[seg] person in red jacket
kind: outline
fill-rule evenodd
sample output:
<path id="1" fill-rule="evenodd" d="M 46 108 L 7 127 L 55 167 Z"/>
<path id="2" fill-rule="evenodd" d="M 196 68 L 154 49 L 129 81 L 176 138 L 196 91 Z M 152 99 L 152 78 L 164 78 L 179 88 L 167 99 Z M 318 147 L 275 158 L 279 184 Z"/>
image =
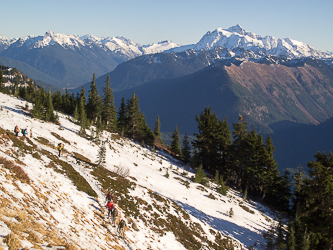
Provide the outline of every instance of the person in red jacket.
<path id="1" fill-rule="evenodd" d="M 109 219 L 112 215 L 112 210 L 114 207 L 114 203 L 112 201 L 108 201 L 107 205 L 106 203 L 106 207 L 108 210 L 108 217 Z"/>

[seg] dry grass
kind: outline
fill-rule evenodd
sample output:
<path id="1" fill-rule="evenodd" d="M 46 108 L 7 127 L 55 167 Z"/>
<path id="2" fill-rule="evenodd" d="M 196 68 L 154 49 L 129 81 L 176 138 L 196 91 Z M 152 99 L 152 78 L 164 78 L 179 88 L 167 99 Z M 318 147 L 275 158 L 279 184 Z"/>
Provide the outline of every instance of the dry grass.
<path id="1" fill-rule="evenodd" d="M 37 234 L 33 232 L 30 232 L 28 238 L 27 236 L 27 240 L 33 243 L 41 243 L 43 242 Z"/>
<path id="2" fill-rule="evenodd" d="M 74 245 L 70 243 L 67 243 L 65 246 L 65 250 L 77 250 L 78 248 Z"/>
<path id="3" fill-rule="evenodd" d="M 7 244 L 9 250 L 16 250 L 20 248 L 22 248 L 22 246 L 20 240 L 18 239 L 17 238 L 13 233 L 11 233 L 5 237 L 3 241 Z"/>
<path id="4" fill-rule="evenodd" d="M 60 238 L 54 230 L 50 231 L 47 231 L 46 236 L 45 234 L 46 238 L 46 242 L 49 243 L 48 246 L 59 246 L 63 245 L 62 246 L 66 245 L 66 242 L 61 238 Z"/>
<path id="5" fill-rule="evenodd" d="M 9 169 L 10 171 L 16 179 L 20 180 L 21 182 L 29 184 L 30 183 L 30 179 L 28 175 L 24 172 L 22 168 L 16 165 L 11 161 L 10 161 L 3 157 L 0 157 L 0 164 L 2 164 L 4 168 Z"/>

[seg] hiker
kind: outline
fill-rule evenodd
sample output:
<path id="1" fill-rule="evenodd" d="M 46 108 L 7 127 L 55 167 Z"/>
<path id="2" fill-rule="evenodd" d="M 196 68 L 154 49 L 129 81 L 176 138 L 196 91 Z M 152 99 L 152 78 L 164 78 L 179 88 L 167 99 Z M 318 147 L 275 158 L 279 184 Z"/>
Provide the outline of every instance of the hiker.
<path id="1" fill-rule="evenodd" d="M 112 210 L 114 207 L 114 203 L 112 201 L 108 201 L 108 204 L 107 202 L 106 206 L 108 209 L 108 217 L 109 219 L 111 215 L 112 217 Z"/>
<path id="2" fill-rule="evenodd" d="M 112 224 L 115 228 L 115 223 L 118 216 L 118 210 L 114 207 L 112 210 Z"/>
<path id="3" fill-rule="evenodd" d="M 22 128 L 21 132 L 23 135 L 24 136 L 28 135 L 27 134 L 27 128 L 23 129 Z"/>
<path id="4" fill-rule="evenodd" d="M 113 200 L 113 194 L 112 196 L 111 192 L 107 191 L 106 198 L 106 202 Z"/>
<path id="5" fill-rule="evenodd" d="M 124 219 L 121 219 L 118 225 L 119 236 L 120 235 L 123 239 L 124 237 L 124 233 L 126 225 L 126 221 L 125 223 Z"/>
<path id="6" fill-rule="evenodd" d="M 15 134 L 17 137 L 20 131 L 19 127 L 18 126 L 17 124 L 14 129 Z"/>
<path id="7" fill-rule="evenodd" d="M 61 143 L 59 143 L 57 147 L 57 148 L 59 152 L 59 158 L 60 156 L 62 151 L 64 147 L 65 146 Z"/>

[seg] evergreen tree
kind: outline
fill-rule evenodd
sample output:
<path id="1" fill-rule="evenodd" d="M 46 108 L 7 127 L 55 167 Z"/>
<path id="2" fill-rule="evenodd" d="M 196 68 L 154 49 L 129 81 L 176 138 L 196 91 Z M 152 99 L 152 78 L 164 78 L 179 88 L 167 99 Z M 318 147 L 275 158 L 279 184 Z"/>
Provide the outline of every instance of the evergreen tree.
<path id="1" fill-rule="evenodd" d="M 331 151 L 328 155 L 318 152 L 315 156 L 315 161 L 309 162 L 308 165 L 310 178 L 304 180 L 303 188 L 304 199 L 300 208 L 300 217 L 301 223 L 309 230 L 309 234 L 305 233 L 305 239 L 310 236 L 310 243 L 311 249 L 333 249 L 333 236 L 332 232 L 333 224 L 333 154 Z"/>
<path id="2" fill-rule="evenodd" d="M 125 129 L 126 123 L 126 106 L 124 97 L 122 97 L 120 105 L 118 112 L 118 127 L 122 133 L 123 134 Z"/>
<path id="3" fill-rule="evenodd" d="M 35 90 L 34 85 L 32 80 L 30 79 L 29 83 L 28 81 L 27 94 L 27 100 L 34 103 L 35 99 Z M 36 83 L 35 84 L 36 86 Z"/>
<path id="4" fill-rule="evenodd" d="M 18 94 L 18 88 L 19 90 L 18 83 L 19 85 L 18 79 L 18 75 L 16 75 L 15 78 L 14 86 L 13 91 L 12 95 L 13 94 L 15 96 L 19 95 Z"/>
<path id="5" fill-rule="evenodd" d="M 171 147 L 171 151 L 176 155 L 180 157 L 182 157 L 182 154 L 180 144 L 180 138 L 178 128 L 178 126 L 176 126 L 176 127 L 172 134 L 171 139 L 172 137 Z"/>
<path id="6" fill-rule="evenodd" d="M 0 73 L 0 92 L 3 92 L 4 90 L 4 85 L 5 79 L 4 79 L 2 67 L 1 66 Z"/>
<path id="7" fill-rule="evenodd" d="M 194 182 L 199 183 L 203 185 L 205 185 L 207 181 L 206 178 L 206 174 L 204 172 L 202 165 L 199 165 L 199 166 L 196 171 L 195 177 L 194 178 Z"/>
<path id="8" fill-rule="evenodd" d="M 73 114 L 73 117 L 76 122 L 79 118 L 79 115 L 78 104 L 76 104 Z"/>
<path id="9" fill-rule="evenodd" d="M 230 172 L 230 177 L 228 178 L 232 178 L 238 188 L 244 187 L 244 182 L 243 178 L 245 174 L 245 170 L 247 165 L 246 144 L 246 139 L 249 133 L 244 117 L 240 115 L 237 122 L 233 124 L 233 129 L 232 134 L 233 138 L 233 142 L 231 146 L 231 155 L 233 163 L 233 166 Z"/>
<path id="10" fill-rule="evenodd" d="M 196 120 L 198 123 L 198 128 L 199 134 L 194 134 L 197 138 L 192 142 L 193 146 L 197 153 L 196 157 L 198 161 L 195 165 L 202 164 L 203 168 L 208 170 L 214 174 L 216 168 L 222 163 L 220 162 L 226 162 L 224 158 L 226 155 L 225 151 L 230 143 L 231 143 L 229 130 L 225 128 L 226 122 L 220 122 L 218 118 L 214 112 L 212 114 L 211 108 L 207 107 L 201 112 L 200 116 L 196 115 Z"/>
<path id="11" fill-rule="evenodd" d="M 51 90 L 49 90 L 47 101 L 45 107 L 46 105 L 45 115 L 45 119 L 46 121 L 57 122 L 58 120 L 58 115 L 57 117 L 54 113 L 53 102 L 52 97 Z"/>
<path id="12" fill-rule="evenodd" d="M 93 78 L 91 83 L 89 93 L 87 105 L 87 118 L 93 123 L 91 124 L 96 124 L 98 117 L 101 115 L 102 109 L 101 97 L 100 96 L 97 89 L 97 85 L 95 81 L 95 74 L 93 74 Z"/>
<path id="13" fill-rule="evenodd" d="M 63 107 L 63 98 L 60 92 L 61 91 L 57 91 L 53 93 L 52 97 L 53 101 L 53 106 L 55 111 L 56 110 L 62 112 L 64 112 Z"/>
<path id="14" fill-rule="evenodd" d="M 98 158 L 97 162 L 96 162 L 98 166 L 100 166 L 104 167 L 106 164 L 106 150 L 105 141 L 102 141 L 99 148 L 98 153 L 97 159 Z"/>
<path id="15" fill-rule="evenodd" d="M 185 163 L 189 163 L 191 160 L 191 153 L 190 144 L 188 138 L 188 134 L 187 136 L 186 132 L 182 142 L 182 156 Z"/>
<path id="16" fill-rule="evenodd" d="M 162 139 L 161 138 L 161 134 L 160 130 L 161 124 L 159 116 L 158 115 L 155 123 L 154 131 L 155 139 L 155 140 L 154 144 L 159 145 L 163 145 L 164 143 Z"/>
<path id="17" fill-rule="evenodd" d="M 80 132 L 81 135 L 85 135 L 86 133 L 86 131 L 85 131 L 87 127 L 87 119 L 85 109 L 84 99 L 82 95 L 80 96 L 79 105 L 80 109 L 79 112 L 80 116 L 79 118 L 79 122 L 81 127 Z"/>
<path id="18" fill-rule="evenodd" d="M 127 100 L 126 111 L 126 131 L 129 136 L 134 139 L 138 137 L 140 133 L 140 126 L 142 122 L 142 116 L 140 110 L 139 104 L 139 100 L 135 93 L 136 92 L 134 92 L 131 99 Z"/>
<path id="19" fill-rule="evenodd" d="M 107 129 L 111 129 L 109 130 L 114 131 L 117 129 L 117 116 L 116 109 L 114 105 L 114 100 L 113 91 L 110 87 L 110 78 L 108 74 L 105 84 L 105 86 L 103 90 L 104 91 L 103 104 L 102 116 L 103 120 L 106 124 Z"/>

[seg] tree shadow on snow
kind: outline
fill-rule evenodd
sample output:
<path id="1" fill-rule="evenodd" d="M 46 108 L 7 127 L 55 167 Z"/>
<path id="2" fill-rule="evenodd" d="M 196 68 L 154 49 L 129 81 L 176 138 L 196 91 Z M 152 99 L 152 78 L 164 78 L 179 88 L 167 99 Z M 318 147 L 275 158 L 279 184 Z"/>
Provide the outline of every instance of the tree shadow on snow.
<path id="1" fill-rule="evenodd" d="M 23 114 L 27 116 L 31 115 L 22 109 L 24 108 L 18 107 L 19 108 L 14 108 L 6 106 L 5 106 L 2 108 L 9 110 L 13 112 L 15 112 L 19 114 Z"/>
<path id="2" fill-rule="evenodd" d="M 244 244 L 247 249 L 251 246 L 255 247 L 252 249 L 264 249 L 264 240 L 262 235 L 264 231 L 255 232 L 231 222 L 205 214 L 205 213 L 187 204 L 183 203 L 179 201 L 174 201 L 187 212 L 213 228 L 221 232 L 222 234 L 238 240 Z M 260 240 L 261 244 L 258 244 L 258 239 L 263 239 Z"/>

